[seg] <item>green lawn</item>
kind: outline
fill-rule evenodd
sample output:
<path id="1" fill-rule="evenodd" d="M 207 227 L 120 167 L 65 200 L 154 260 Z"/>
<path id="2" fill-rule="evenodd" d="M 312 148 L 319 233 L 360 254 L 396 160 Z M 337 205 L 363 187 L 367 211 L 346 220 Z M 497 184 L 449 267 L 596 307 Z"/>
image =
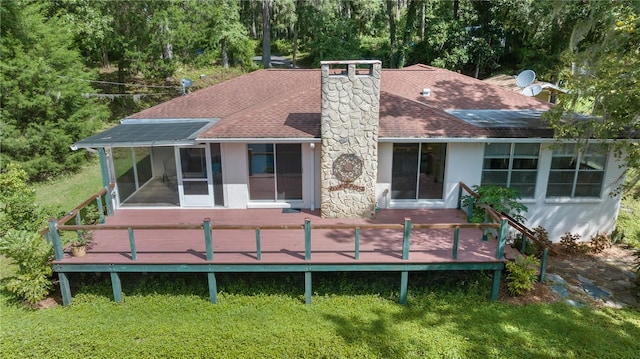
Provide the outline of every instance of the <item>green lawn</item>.
<path id="1" fill-rule="evenodd" d="M 102 185 L 100 168 L 97 157 L 92 162 L 84 166 L 80 172 L 76 174 L 62 176 L 54 180 L 39 184 L 34 185 L 36 196 L 36 201 L 39 205 L 52 206 L 64 212 L 70 211 L 101 189 Z"/>
<path id="2" fill-rule="evenodd" d="M 407 306 L 397 304 L 398 274 L 378 274 L 372 275 L 352 273 L 315 275 L 313 305 L 304 305 L 302 275 L 219 275 L 219 304 L 210 304 L 207 299 L 206 277 L 202 274 L 182 275 L 155 274 L 141 277 L 125 276 L 123 282 L 125 297 L 123 303 L 113 303 L 107 278 L 84 277 L 93 284 L 75 288 L 72 306 L 34 311 L 25 309 L 14 302 L 5 294 L 0 294 L 1 325 L 0 350 L 3 358 L 142 358 L 155 357 L 198 358 L 548 358 L 635 358 L 640 351 L 640 312 L 629 310 L 577 309 L 564 304 L 515 306 L 487 301 L 490 280 L 488 276 L 469 274 L 448 279 L 442 274 L 414 275 L 411 279 L 410 295 Z M 427 280 L 428 276 L 437 276 L 437 281 Z"/>

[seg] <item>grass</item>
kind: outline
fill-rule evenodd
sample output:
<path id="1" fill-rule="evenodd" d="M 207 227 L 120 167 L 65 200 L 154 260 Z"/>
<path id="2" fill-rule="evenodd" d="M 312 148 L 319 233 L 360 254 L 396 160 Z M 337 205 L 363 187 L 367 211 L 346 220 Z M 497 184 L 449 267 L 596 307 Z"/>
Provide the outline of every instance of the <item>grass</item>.
<path id="1" fill-rule="evenodd" d="M 119 304 L 112 302 L 107 276 L 84 275 L 85 284 L 74 289 L 74 303 L 69 307 L 32 311 L 18 305 L 4 293 L 0 293 L 1 323 L 0 348 L 3 358 L 150 358 L 154 357 L 279 358 L 424 358 L 428 357 L 465 358 L 537 357 L 590 358 L 612 357 L 633 359 L 640 350 L 640 312 L 631 310 L 577 309 L 564 304 L 515 306 L 488 301 L 490 278 L 481 274 L 449 275 L 445 273 L 412 275 L 407 306 L 397 304 L 398 274 L 314 274 L 315 295 L 311 306 L 304 304 L 302 274 L 218 275 L 219 304 L 210 304 L 207 299 L 206 277 L 202 274 L 156 274 L 123 276 L 124 302 Z"/>
<path id="2" fill-rule="evenodd" d="M 65 175 L 53 180 L 42 183 L 35 184 L 34 187 L 36 195 L 36 203 L 45 206 L 51 206 L 57 210 L 67 212 L 73 209 L 101 189 L 102 185 L 99 162 L 96 156 L 94 161 L 84 166 L 79 173 L 69 175 Z"/>

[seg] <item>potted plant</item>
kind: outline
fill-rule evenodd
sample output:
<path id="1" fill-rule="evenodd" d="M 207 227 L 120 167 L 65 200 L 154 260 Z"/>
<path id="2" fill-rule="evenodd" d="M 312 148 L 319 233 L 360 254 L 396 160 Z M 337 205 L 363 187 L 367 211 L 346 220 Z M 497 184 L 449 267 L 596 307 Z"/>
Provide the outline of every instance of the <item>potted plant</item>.
<path id="1" fill-rule="evenodd" d="M 92 238 L 92 234 L 85 230 L 73 241 L 71 243 L 71 252 L 72 256 L 79 257 L 86 255 L 87 247 L 88 244 Z"/>

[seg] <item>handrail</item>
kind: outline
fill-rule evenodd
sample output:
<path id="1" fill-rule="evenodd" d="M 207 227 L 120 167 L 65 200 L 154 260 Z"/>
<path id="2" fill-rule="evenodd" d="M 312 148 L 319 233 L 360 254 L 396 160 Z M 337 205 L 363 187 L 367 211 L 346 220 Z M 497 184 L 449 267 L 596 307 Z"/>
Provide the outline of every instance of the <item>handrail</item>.
<path id="1" fill-rule="evenodd" d="M 107 193 L 107 188 L 101 188 L 100 190 L 92 195 L 75 208 L 68 212 L 57 222 L 59 227 L 62 227 L 67 222 L 71 219 L 77 216 L 80 211 L 87 206 L 94 200 L 99 200 L 98 205 L 101 208 L 101 203 L 100 198 Z M 50 231 L 49 227 L 46 227 L 38 232 L 43 237 L 48 235 Z M 109 189 L 115 188 L 115 183 L 111 182 L 109 185 Z M 91 228 L 81 228 L 84 229 L 95 229 L 93 225 Z"/>
<path id="2" fill-rule="evenodd" d="M 502 211 L 499 213 L 492 207 L 486 204 L 481 205 L 485 210 L 488 215 L 498 222 L 502 219 L 506 219 L 508 224 L 516 230 L 524 235 L 542 247 L 548 249 L 552 254 L 557 254 L 557 251 L 556 251 L 545 243 L 537 239 L 533 231 L 518 221 L 508 214 Z M 460 188 L 460 193 L 463 189 L 475 198 L 480 198 L 480 195 L 465 184 L 463 182 L 459 182 Z"/>

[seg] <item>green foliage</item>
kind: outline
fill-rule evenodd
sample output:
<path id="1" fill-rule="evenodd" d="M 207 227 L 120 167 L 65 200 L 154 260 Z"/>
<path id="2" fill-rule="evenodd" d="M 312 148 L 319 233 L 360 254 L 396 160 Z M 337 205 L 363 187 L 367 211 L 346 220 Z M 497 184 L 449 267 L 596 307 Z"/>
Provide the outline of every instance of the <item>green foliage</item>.
<path id="1" fill-rule="evenodd" d="M 95 92 L 86 81 L 94 78 L 92 73 L 83 67 L 78 51 L 73 46 L 68 28 L 56 16 L 45 18 L 41 4 L 28 1 L 2 1 L 0 5 L 3 21 L 0 39 L 0 86 L 2 90 L 0 94 L 1 110 L 0 131 L 3 137 L 0 154 L 0 165 L 4 166 L 11 161 L 21 163 L 32 180 L 40 180 L 64 172 L 77 170 L 86 159 L 86 152 L 72 152 L 69 146 L 80 138 L 88 136 L 103 126 L 103 120 L 107 118 L 106 108 L 83 96 L 83 94 Z"/>
<path id="2" fill-rule="evenodd" d="M 51 246 L 37 233 L 21 230 L 23 231 L 10 231 L 6 234 L 0 237 L 0 254 L 12 260 L 19 266 L 15 276 L 7 278 L 5 285 L 8 291 L 25 300 L 30 304 L 34 304 L 43 299 L 47 296 L 52 286 L 52 284 L 49 278 L 52 274 L 52 269 L 50 262 L 53 251 Z"/>
<path id="3" fill-rule="evenodd" d="M 598 233 L 591 238 L 590 242 L 591 252 L 594 253 L 600 253 L 606 249 L 611 247 L 612 245 L 610 238 L 608 233 L 604 232 L 602 233 Z"/>
<path id="4" fill-rule="evenodd" d="M 474 203 L 473 214 L 471 221 L 475 223 L 481 223 L 485 221 L 485 210 L 482 205 L 488 205 L 499 213 L 504 212 L 520 222 L 524 222 L 526 220 L 523 214 L 529 209 L 526 206 L 518 201 L 521 197 L 517 189 L 502 187 L 494 185 L 484 186 L 473 185 L 473 190 L 480 195 L 480 198 L 475 199 Z M 468 206 L 471 196 L 464 196 L 462 203 L 464 206 Z"/>
<path id="5" fill-rule="evenodd" d="M 38 206 L 35 202 L 35 192 L 27 183 L 28 178 L 27 174 L 18 163 L 8 163 L 4 171 L 0 173 L 0 237 L 11 229 L 16 230 L 22 230 L 35 231 L 43 228 L 46 223 L 47 217 L 47 211 L 44 207 Z"/>
<path id="6" fill-rule="evenodd" d="M 532 289 L 536 280 L 536 267 L 539 267 L 540 262 L 534 255 L 525 256 L 516 254 L 515 261 L 506 261 L 506 267 L 508 272 L 507 279 L 507 288 L 512 296 L 522 296 Z"/>

